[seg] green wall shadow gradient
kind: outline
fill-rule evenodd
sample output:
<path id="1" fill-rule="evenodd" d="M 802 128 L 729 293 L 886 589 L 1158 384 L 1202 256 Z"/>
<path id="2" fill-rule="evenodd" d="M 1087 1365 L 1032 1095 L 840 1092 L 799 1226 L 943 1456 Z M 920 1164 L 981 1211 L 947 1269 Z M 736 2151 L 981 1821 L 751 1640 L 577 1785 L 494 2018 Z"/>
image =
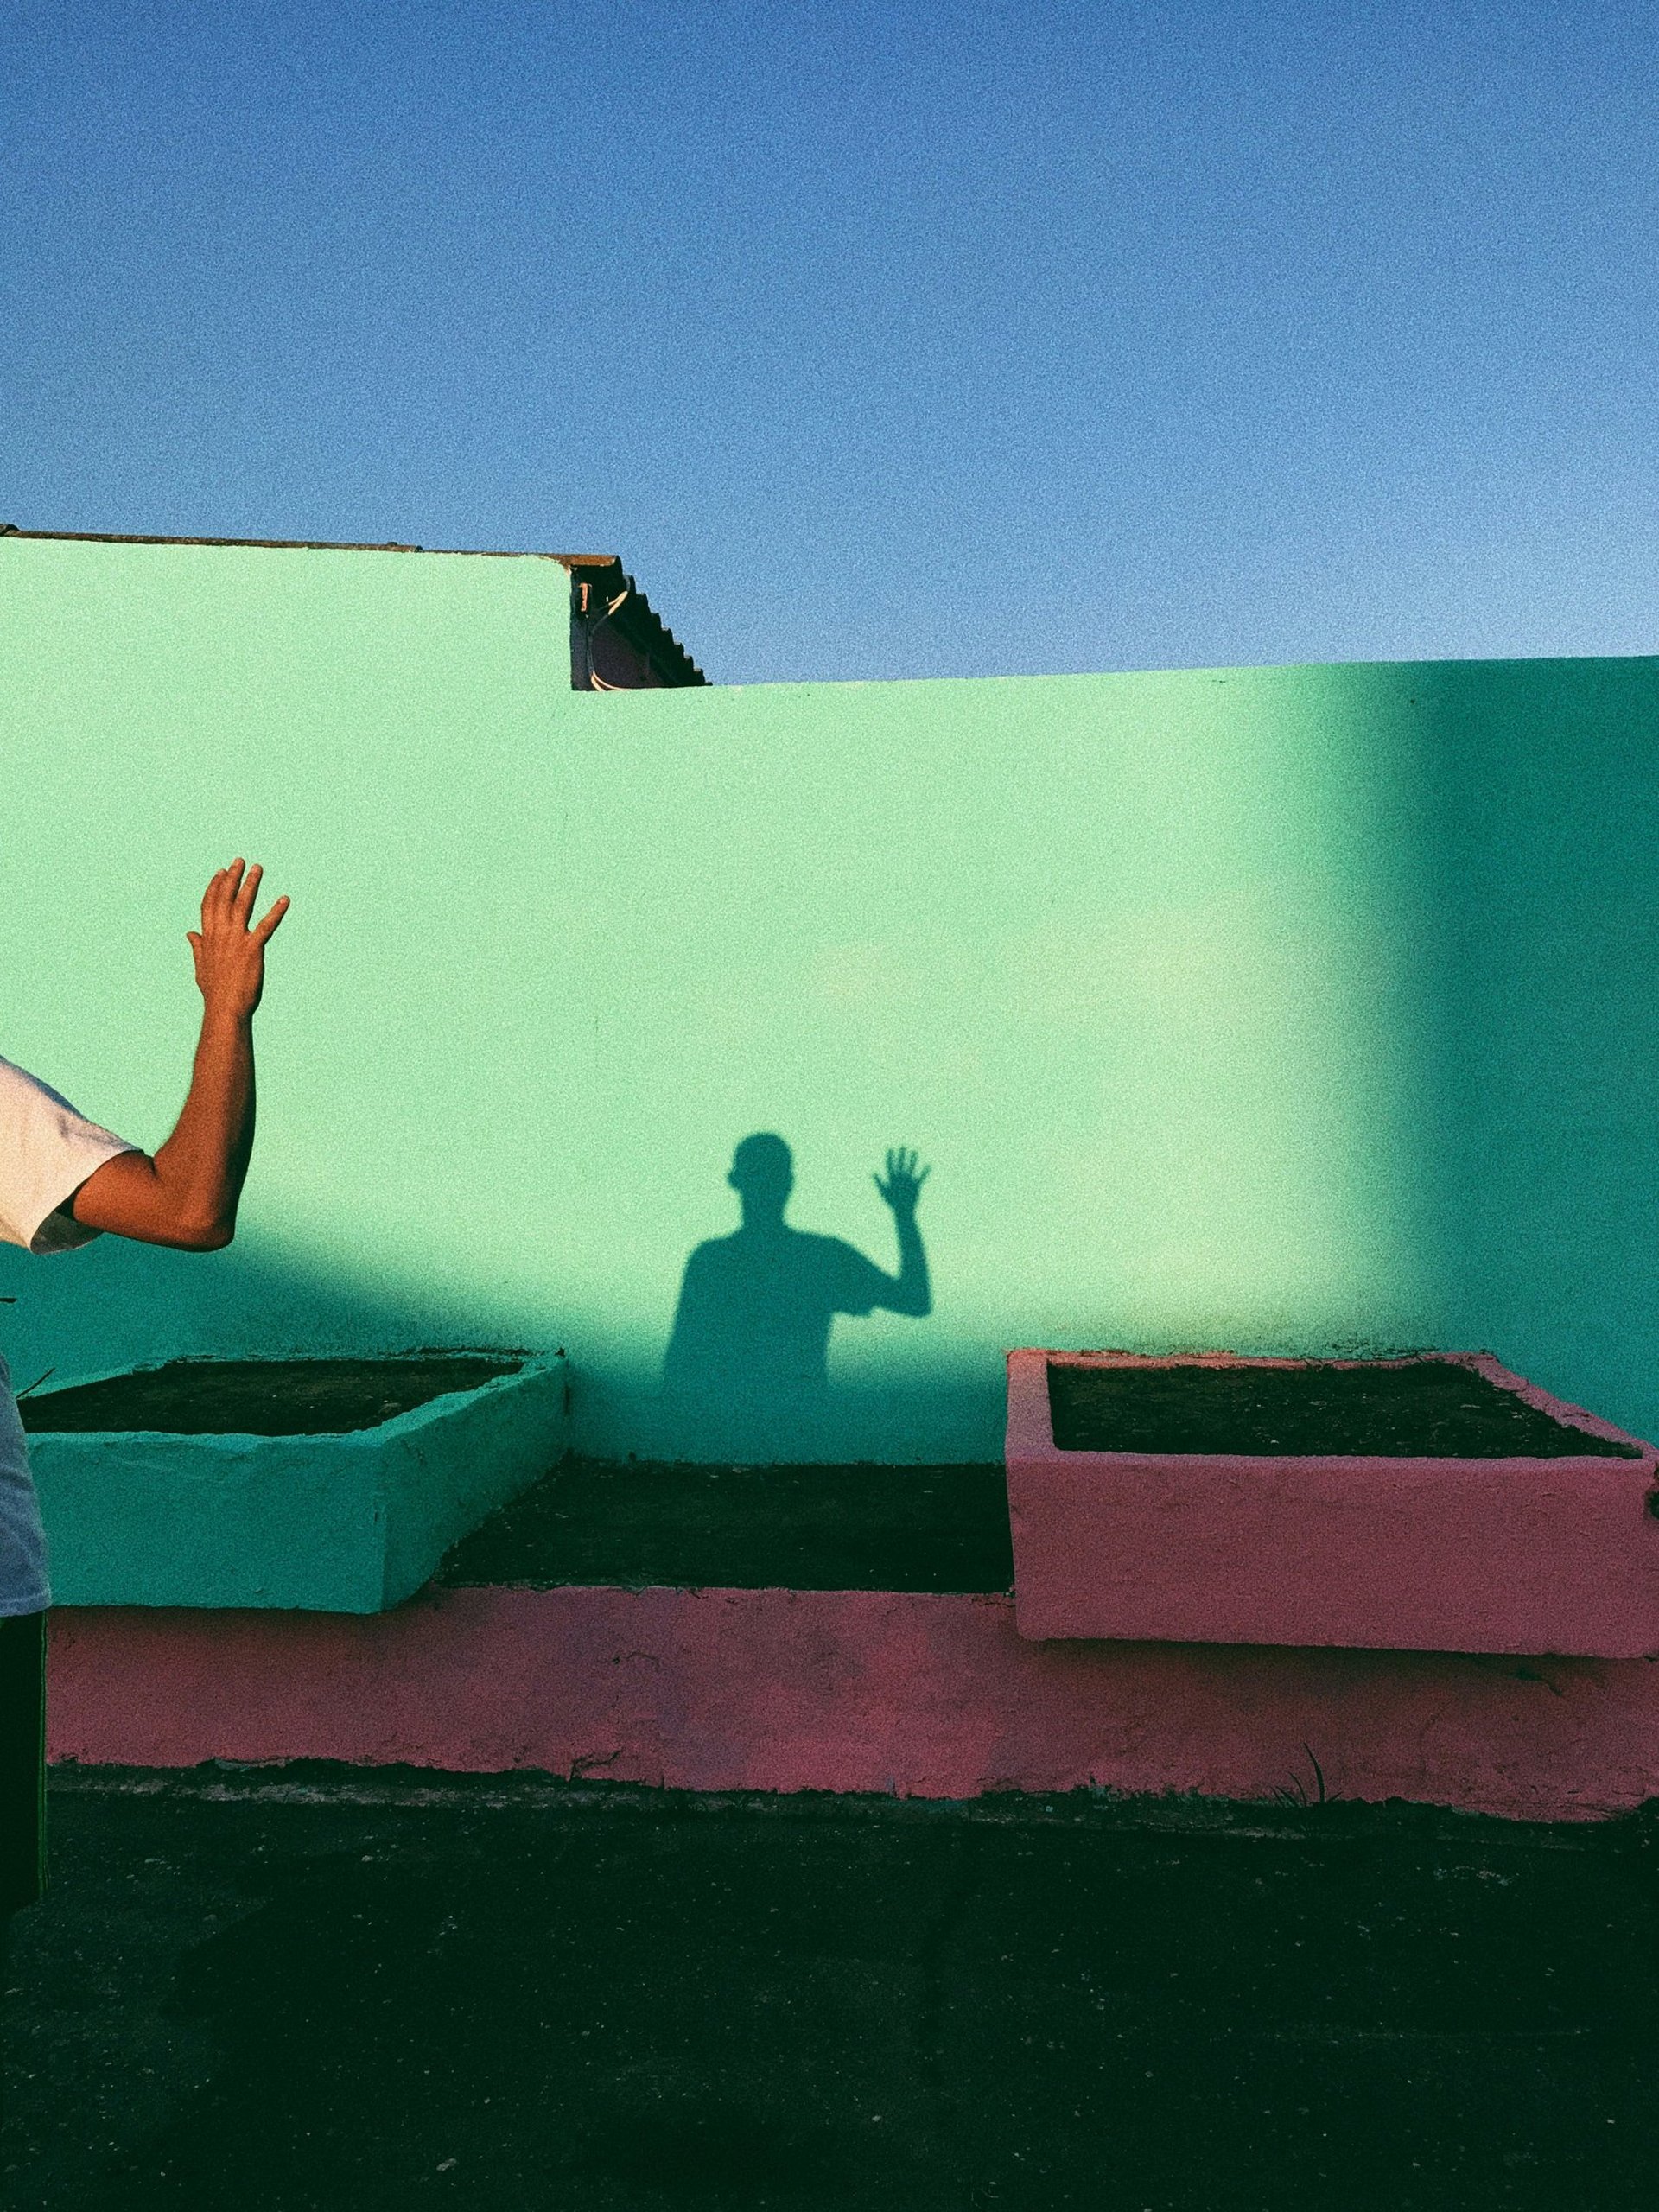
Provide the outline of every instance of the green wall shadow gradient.
<path id="1" fill-rule="evenodd" d="M 725 1173 L 740 1136 L 776 1129 L 795 1151 L 791 1220 L 894 1266 L 891 1220 L 869 1181 L 888 1145 L 914 1145 L 934 1166 L 919 1214 L 934 1278 L 932 1315 L 837 1319 L 830 1343 L 831 1411 L 802 1456 L 930 1460 L 1000 1452 L 1003 1350 L 1019 1343 L 1315 1351 L 1478 1343 L 1629 1426 L 1648 1421 L 1651 1266 L 1643 1258 L 1653 1165 L 1638 1085 L 1654 1055 L 1639 992 L 1648 924 L 1626 938 L 1653 773 L 1638 757 L 1659 687 L 1653 662 L 1364 666 L 583 695 L 569 691 L 563 575 L 553 563 L 420 556 L 47 544 L 0 540 L 0 680 L 12 806 L 0 868 L 0 1048 L 141 1142 L 164 1135 L 181 1091 L 195 1010 L 181 934 L 211 867 L 251 851 L 295 899 L 261 1019 L 261 1133 L 246 1204 L 247 1272 L 105 1255 L 11 1262 L 20 1377 L 54 1358 L 63 1380 L 176 1350 L 398 1349 L 423 1340 L 569 1348 L 575 1440 L 589 1451 L 715 1454 L 664 1411 L 658 1383 L 687 1254 L 736 1225 Z M 1592 1107 L 1527 1047 L 1540 1010 L 1602 1085 Z M 1610 868 L 1552 842 L 1560 809 L 1622 855 Z M 1494 1084 L 1510 1119 L 1489 1141 Z"/>

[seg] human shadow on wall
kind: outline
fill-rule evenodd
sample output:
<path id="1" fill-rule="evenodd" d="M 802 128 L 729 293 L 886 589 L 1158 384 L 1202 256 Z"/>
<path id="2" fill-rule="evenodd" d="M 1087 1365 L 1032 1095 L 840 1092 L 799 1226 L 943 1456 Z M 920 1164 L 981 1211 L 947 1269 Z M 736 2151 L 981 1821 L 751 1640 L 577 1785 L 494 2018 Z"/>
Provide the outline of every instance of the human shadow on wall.
<path id="1" fill-rule="evenodd" d="M 866 1316 L 877 1308 L 919 1319 L 932 1309 L 928 1264 L 915 1216 L 927 1172 L 912 1151 L 891 1149 L 875 1185 L 895 1217 L 899 1262 L 897 1274 L 889 1274 L 842 1239 L 796 1230 L 784 1220 L 793 1185 L 792 1153 L 781 1136 L 757 1132 L 737 1145 L 728 1180 L 741 1201 L 741 1223 L 736 1232 L 698 1244 L 687 1262 L 664 1369 L 662 1401 L 669 1448 L 678 1456 L 753 1461 L 820 1457 L 833 1438 L 836 1416 L 827 1370 L 831 1325 L 836 1314 Z"/>

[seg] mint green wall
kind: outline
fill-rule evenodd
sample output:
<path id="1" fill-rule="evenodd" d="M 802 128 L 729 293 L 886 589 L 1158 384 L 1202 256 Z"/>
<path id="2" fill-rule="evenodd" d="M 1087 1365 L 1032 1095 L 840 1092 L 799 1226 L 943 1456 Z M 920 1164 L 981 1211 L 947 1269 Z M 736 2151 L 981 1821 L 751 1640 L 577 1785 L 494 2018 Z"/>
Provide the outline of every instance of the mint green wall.
<path id="1" fill-rule="evenodd" d="M 1490 1345 L 1528 1374 L 1635 1427 L 1656 1431 L 1655 936 L 1648 854 L 1659 810 L 1650 730 L 1659 695 L 1655 662 L 1370 666 L 588 696 L 569 692 L 564 573 L 543 561 L 46 543 L 0 540 L 0 698 L 8 792 L 0 880 L 0 1046 L 137 1141 L 159 1141 L 180 1098 L 196 1010 L 181 934 L 209 868 L 249 850 L 295 898 L 261 1020 L 261 1138 L 238 1245 L 206 1260 L 103 1245 L 69 1261 L 0 1260 L 14 1369 L 60 1380 L 181 1351 L 263 1351 L 478 1341 L 569 1348 L 578 1438 L 604 1452 L 706 1449 L 655 1405 L 655 1382 L 686 1253 L 737 1218 L 723 1176 L 737 1138 L 772 1128 L 796 1147 L 794 1219 L 894 1264 L 892 1224 L 868 1179 L 889 1143 L 915 1144 L 935 1168 L 921 1208 L 937 1291 L 933 1317 L 837 1321 L 835 1417 L 803 1450 L 900 1459 L 995 1453 L 1008 1344 Z"/>

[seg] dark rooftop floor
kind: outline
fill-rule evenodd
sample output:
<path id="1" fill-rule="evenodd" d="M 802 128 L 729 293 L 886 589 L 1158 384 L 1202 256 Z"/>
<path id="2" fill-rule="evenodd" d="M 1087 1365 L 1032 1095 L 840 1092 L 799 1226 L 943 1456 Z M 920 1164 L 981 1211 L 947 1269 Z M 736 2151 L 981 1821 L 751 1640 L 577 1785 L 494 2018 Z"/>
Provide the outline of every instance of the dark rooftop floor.
<path id="1" fill-rule="evenodd" d="M 864 1799 L 709 1799 L 536 1779 L 289 1770 L 180 1775 L 63 1774 L 54 1791 L 56 1890 L 21 1922 L 11 1975 L 16 2107 L 0 2152 L 8 2204 L 25 2209 L 514 2207 L 783 2207 L 1278 2212 L 1285 2206 L 1612 2212 L 1651 2203 L 1659 2143 L 1659 1826 L 1648 1815 L 1599 1827 L 1539 1828 L 1416 1809 L 987 1799 L 966 1807 Z"/>

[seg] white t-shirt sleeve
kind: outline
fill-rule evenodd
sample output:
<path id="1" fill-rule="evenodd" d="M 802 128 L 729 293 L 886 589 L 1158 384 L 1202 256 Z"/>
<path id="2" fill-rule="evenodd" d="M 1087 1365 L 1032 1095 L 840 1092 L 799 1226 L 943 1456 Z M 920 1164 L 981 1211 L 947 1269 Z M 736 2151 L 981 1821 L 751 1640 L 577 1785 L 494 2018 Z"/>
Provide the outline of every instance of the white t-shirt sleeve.
<path id="1" fill-rule="evenodd" d="M 96 1168 L 113 1155 L 139 1148 L 84 1117 L 58 1093 L 9 1061 L 0 1058 L 0 1239 L 42 1255 L 84 1246 L 99 1233 L 58 1211 Z"/>

